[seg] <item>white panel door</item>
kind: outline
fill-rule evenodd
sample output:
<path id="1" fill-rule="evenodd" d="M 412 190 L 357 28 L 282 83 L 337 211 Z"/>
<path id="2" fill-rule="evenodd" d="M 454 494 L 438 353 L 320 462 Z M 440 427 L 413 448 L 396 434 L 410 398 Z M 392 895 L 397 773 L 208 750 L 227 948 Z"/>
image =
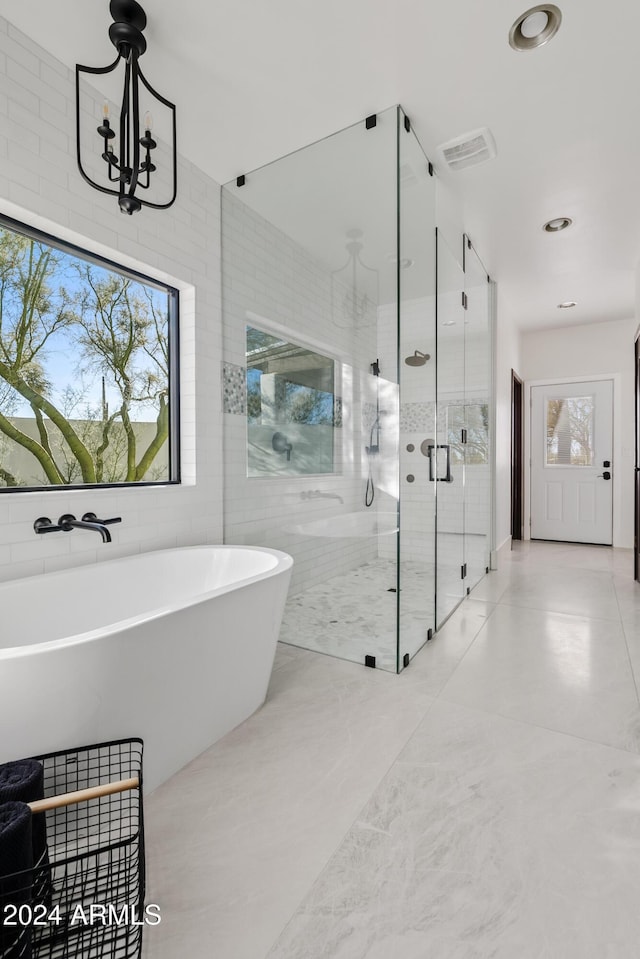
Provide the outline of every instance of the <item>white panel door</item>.
<path id="1" fill-rule="evenodd" d="M 531 387 L 531 538 L 612 545 L 612 487 L 613 382 L 609 380 Z"/>

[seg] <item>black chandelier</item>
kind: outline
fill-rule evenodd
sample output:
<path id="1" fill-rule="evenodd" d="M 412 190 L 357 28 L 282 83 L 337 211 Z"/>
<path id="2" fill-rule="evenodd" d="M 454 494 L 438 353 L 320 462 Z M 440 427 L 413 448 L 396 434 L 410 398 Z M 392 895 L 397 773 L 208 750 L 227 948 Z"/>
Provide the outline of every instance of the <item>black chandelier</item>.
<path id="1" fill-rule="evenodd" d="M 116 60 L 107 67 L 98 68 L 76 65 L 76 118 L 77 160 L 80 173 L 89 184 L 99 191 L 117 196 L 121 211 L 130 215 L 145 206 L 164 210 L 174 204 L 177 187 L 176 138 L 176 107 L 152 88 L 140 69 L 139 60 L 148 46 L 142 32 L 148 23 L 145 12 L 135 0 L 110 0 L 110 11 L 114 21 L 109 28 L 109 37 L 119 53 Z M 96 128 L 103 147 L 102 158 L 106 165 L 104 181 L 118 185 L 116 189 L 95 181 L 83 168 L 81 153 L 80 92 L 80 74 L 104 75 L 114 72 L 121 60 L 125 62 L 124 85 L 120 112 L 118 133 L 111 127 L 109 106 L 106 100 L 101 124 Z M 152 161 L 152 152 L 159 146 L 152 136 L 152 118 L 149 110 L 144 113 L 142 125 L 140 121 L 140 83 L 151 98 L 171 111 L 172 141 L 172 177 L 173 187 L 171 199 L 163 203 L 142 199 L 135 191 L 149 189 L 157 166 Z"/>

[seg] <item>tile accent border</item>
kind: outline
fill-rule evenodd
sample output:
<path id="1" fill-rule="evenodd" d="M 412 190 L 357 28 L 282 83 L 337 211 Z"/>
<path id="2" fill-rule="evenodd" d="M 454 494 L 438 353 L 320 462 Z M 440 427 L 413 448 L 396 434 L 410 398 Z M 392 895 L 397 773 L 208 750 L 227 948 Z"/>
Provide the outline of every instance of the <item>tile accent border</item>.
<path id="1" fill-rule="evenodd" d="M 222 362 L 222 390 L 223 412 L 240 415 L 246 415 L 246 370 L 243 366 Z"/>

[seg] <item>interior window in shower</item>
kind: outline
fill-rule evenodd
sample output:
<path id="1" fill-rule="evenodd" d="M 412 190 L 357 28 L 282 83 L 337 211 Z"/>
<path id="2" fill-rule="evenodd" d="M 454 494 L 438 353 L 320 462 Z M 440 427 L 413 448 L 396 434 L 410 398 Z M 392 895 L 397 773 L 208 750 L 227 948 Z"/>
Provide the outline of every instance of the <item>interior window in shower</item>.
<path id="1" fill-rule="evenodd" d="M 282 337 L 247 325 L 246 332 L 247 402 L 247 470 L 249 476 L 322 474 L 334 472 L 334 433 L 336 410 L 335 387 L 335 360 Z"/>

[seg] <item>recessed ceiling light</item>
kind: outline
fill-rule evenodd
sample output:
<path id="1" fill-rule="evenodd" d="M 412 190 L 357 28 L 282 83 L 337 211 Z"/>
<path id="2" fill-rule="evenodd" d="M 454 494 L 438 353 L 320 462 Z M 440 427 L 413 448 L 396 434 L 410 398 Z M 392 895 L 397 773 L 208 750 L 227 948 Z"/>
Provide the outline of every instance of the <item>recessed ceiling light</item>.
<path id="1" fill-rule="evenodd" d="M 523 51 L 534 49 L 548 42 L 557 32 L 561 24 L 562 16 L 560 9 L 552 4 L 541 4 L 531 8 L 521 15 L 513 24 L 509 33 L 509 42 L 514 50 Z"/>
<path id="2" fill-rule="evenodd" d="M 565 301 L 563 302 L 558 304 L 556 308 L 564 309 L 568 309 L 576 306 L 578 302 L 574 301 Z"/>
<path id="3" fill-rule="evenodd" d="M 559 217 L 547 221 L 543 226 L 544 231 L 552 233 L 562 231 L 571 225 L 573 221 L 568 217 Z"/>
<path id="4" fill-rule="evenodd" d="M 525 17 L 520 25 L 520 29 L 523 36 L 528 39 L 533 39 L 541 34 L 547 26 L 549 21 L 549 14 L 544 10 L 539 10 Z"/>

